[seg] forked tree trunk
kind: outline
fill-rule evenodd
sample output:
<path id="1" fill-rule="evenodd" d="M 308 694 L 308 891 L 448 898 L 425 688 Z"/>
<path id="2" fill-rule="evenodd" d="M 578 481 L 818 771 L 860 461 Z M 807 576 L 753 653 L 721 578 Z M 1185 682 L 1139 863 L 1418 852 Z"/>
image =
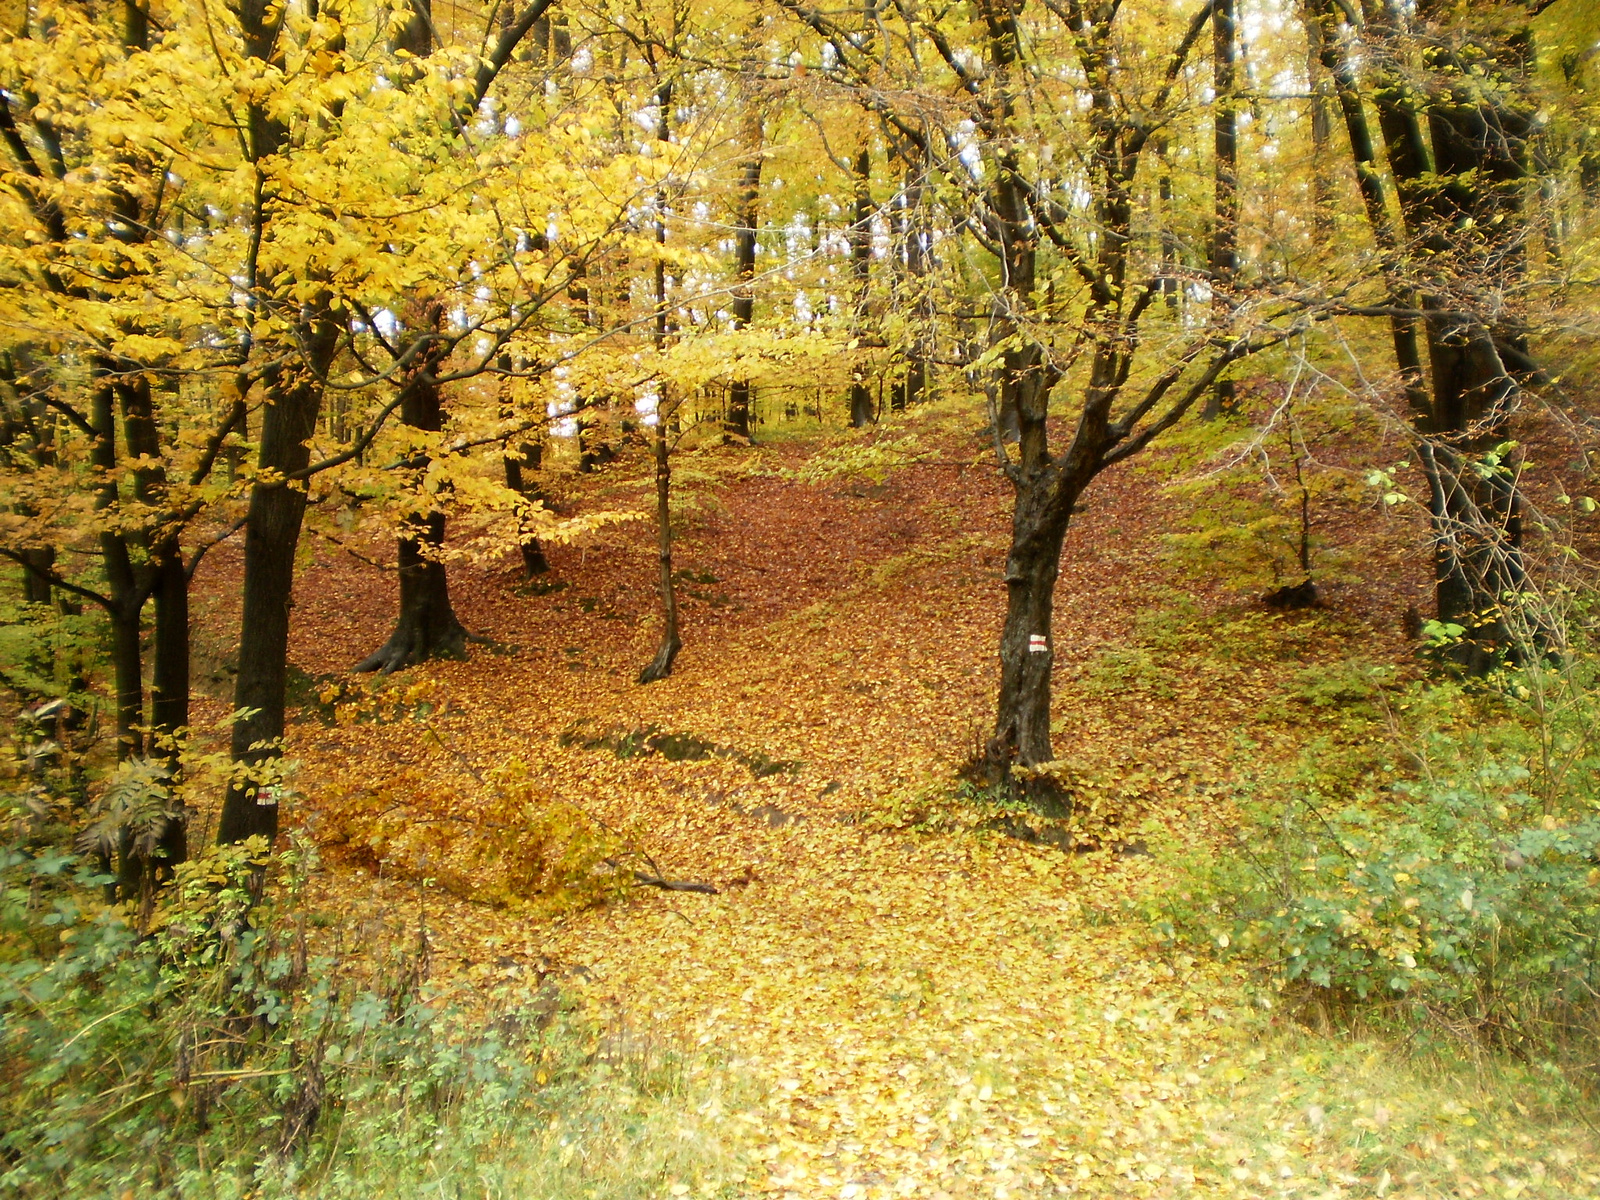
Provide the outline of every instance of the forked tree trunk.
<path id="1" fill-rule="evenodd" d="M 1484 455 L 1504 439 L 1517 385 L 1501 351 L 1527 358 L 1521 331 L 1497 326 L 1493 313 L 1465 313 L 1466 304 L 1425 278 L 1412 289 L 1393 284 L 1392 294 L 1420 309 L 1430 372 L 1425 378 L 1417 348 L 1417 321 L 1393 319 L 1396 348 L 1430 496 L 1436 611 L 1440 621 L 1461 625 L 1469 634 L 1450 653 L 1468 672 L 1483 673 L 1503 654 L 1509 638 L 1496 606 L 1523 581 L 1520 502 L 1515 481 L 1504 469 L 1482 471 Z M 1520 207 L 1532 113 L 1517 88 L 1530 48 L 1515 36 L 1470 47 L 1476 65 L 1469 78 L 1443 49 L 1433 51 L 1439 73 L 1418 83 L 1399 74 L 1400 32 L 1407 18 L 1391 0 L 1367 0 L 1364 6 L 1375 66 L 1373 97 L 1407 234 L 1421 249 L 1434 276 L 1493 290 L 1498 283 L 1514 282 L 1521 269 L 1523 218 Z M 1357 161 L 1357 176 L 1380 249 L 1397 258 L 1401 239 L 1390 226 L 1351 63 L 1336 40 L 1336 19 L 1329 3 L 1319 4 L 1323 60 L 1333 74 Z"/>

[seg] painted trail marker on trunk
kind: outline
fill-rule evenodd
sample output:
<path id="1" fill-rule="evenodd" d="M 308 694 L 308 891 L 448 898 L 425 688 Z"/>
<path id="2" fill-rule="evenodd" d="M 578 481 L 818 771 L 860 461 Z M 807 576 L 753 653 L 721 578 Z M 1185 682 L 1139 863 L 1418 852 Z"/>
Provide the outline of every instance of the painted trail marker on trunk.
<path id="1" fill-rule="evenodd" d="M 1035 634 L 1030 636 L 1029 643 L 1029 653 L 1047 653 L 1049 649 L 1048 640 L 1047 636 Z"/>

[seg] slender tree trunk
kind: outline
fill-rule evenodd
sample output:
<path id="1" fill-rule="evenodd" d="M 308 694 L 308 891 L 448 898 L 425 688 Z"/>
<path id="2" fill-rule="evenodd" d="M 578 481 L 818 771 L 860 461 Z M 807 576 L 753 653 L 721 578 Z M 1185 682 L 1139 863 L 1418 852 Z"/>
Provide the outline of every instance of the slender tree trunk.
<path id="1" fill-rule="evenodd" d="M 864 142 L 856 158 L 853 183 L 854 199 L 854 218 L 848 233 L 851 255 L 852 273 L 856 288 L 856 330 L 858 337 L 864 330 L 868 315 L 872 251 L 872 224 L 873 208 L 870 187 L 871 159 L 870 146 Z M 853 427 L 861 428 L 872 422 L 875 415 L 873 395 L 858 370 L 852 384 L 850 396 L 850 417 Z"/>
<path id="2" fill-rule="evenodd" d="M 1214 98 L 1214 210 L 1210 264 L 1213 304 L 1219 323 L 1231 323 L 1232 294 L 1237 268 L 1237 237 L 1239 214 L 1237 134 L 1238 126 L 1236 69 L 1237 37 L 1234 0 L 1215 0 L 1212 11 Z M 1209 419 L 1236 410 L 1235 384 L 1231 379 L 1217 381 L 1204 413 Z"/>
<path id="3" fill-rule="evenodd" d="M 1161 137 L 1154 145 L 1158 163 L 1158 188 L 1161 216 L 1161 277 L 1160 290 L 1170 313 L 1176 315 L 1180 307 L 1181 295 L 1179 241 L 1173 218 L 1176 211 L 1170 159 L 1166 139 Z"/>
<path id="4" fill-rule="evenodd" d="M 1334 174 L 1331 150 L 1332 130 L 1331 97 L 1333 86 L 1324 63 L 1323 23 L 1313 5 L 1308 7 L 1305 21 L 1308 43 L 1306 67 L 1309 91 L 1310 127 L 1312 144 L 1313 198 L 1312 230 L 1318 238 L 1325 238 L 1333 232 L 1334 206 Z"/>
<path id="5" fill-rule="evenodd" d="M 108 613 L 111 629 L 111 654 L 115 700 L 116 752 L 119 761 L 142 754 L 143 689 L 140 623 L 143 599 L 125 534 L 108 529 L 99 534 L 101 552 L 111 603 Z M 96 487 L 95 508 L 103 513 L 119 506 L 117 471 L 116 387 L 104 377 L 108 370 L 102 363 L 91 396 L 91 420 L 96 433 L 91 458 L 101 478 Z"/>
<path id="6" fill-rule="evenodd" d="M 927 277 L 929 270 L 929 251 L 923 201 L 925 166 L 920 160 L 907 164 L 905 175 L 902 239 L 908 300 L 907 309 L 914 314 L 916 325 L 905 351 L 905 373 L 894 394 L 892 408 L 903 410 L 920 402 L 925 394 L 927 374 L 925 328 L 928 317 Z"/>
<path id="7" fill-rule="evenodd" d="M 663 635 L 654 659 L 640 672 L 639 683 L 645 684 L 663 679 L 670 675 L 681 646 L 678 609 L 673 576 L 670 506 L 671 477 L 668 394 L 664 380 L 658 385 L 654 447 L 659 574 L 658 580 L 663 612 Z M 666 276 L 664 255 L 658 253 L 654 269 L 655 302 L 656 306 L 654 340 L 658 358 L 665 349 L 669 331 Z M 670 139 L 668 119 L 672 93 L 671 82 L 662 82 L 657 89 L 657 140 L 664 143 Z M 656 197 L 657 216 L 655 234 L 658 247 L 664 247 L 666 240 L 666 194 L 658 190 Z"/>
<path id="8" fill-rule="evenodd" d="M 1313 15 L 1320 29 L 1315 41 L 1322 63 L 1330 77 L 1349 140 L 1358 189 L 1380 254 L 1392 305 L 1402 310 L 1412 307 L 1416 299 L 1398 270 L 1403 249 L 1401 235 L 1391 216 L 1377 160 L 1377 151 L 1354 70 L 1339 38 L 1331 0 L 1312 0 Z M 1398 313 L 1390 318 L 1391 338 L 1408 409 L 1414 420 L 1427 420 L 1432 410 L 1419 348 L 1416 319 Z"/>
<path id="9" fill-rule="evenodd" d="M 747 132 L 752 151 L 741 167 L 735 238 L 735 267 L 736 281 L 730 306 L 733 331 L 747 328 L 753 318 L 755 261 L 758 238 L 760 184 L 763 161 L 763 132 L 759 114 L 752 113 Z M 727 431 L 748 441 L 751 437 L 751 389 L 748 379 L 736 378 L 729 386 Z"/>
<path id="10" fill-rule="evenodd" d="M 640 672 L 639 683 L 644 684 L 664 679 L 670 674 L 681 645 L 673 571 L 670 511 L 671 462 L 663 404 L 658 404 L 654 444 L 656 507 L 658 534 L 659 587 L 662 600 L 664 625 L 662 638 L 654 659 Z"/>
<path id="11" fill-rule="evenodd" d="M 514 451 L 509 445 L 502 453 L 504 475 L 507 487 L 530 501 L 542 502 L 543 496 L 537 483 L 529 482 L 523 473 L 525 468 L 536 473 L 541 469 L 543 448 L 542 441 L 520 443 Z M 538 537 L 531 534 L 524 534 L 518 539 L 525 575 L 530 579 L 548 572 L 550 565 Z"/>

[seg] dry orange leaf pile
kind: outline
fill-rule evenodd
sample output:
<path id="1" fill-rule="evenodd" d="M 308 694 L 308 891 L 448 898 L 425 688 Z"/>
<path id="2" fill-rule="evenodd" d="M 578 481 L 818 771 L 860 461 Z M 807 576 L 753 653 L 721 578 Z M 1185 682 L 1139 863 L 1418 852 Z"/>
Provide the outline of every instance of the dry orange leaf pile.
<path id="1" fill-rule="evenodd" d="M 335 843 L 323 887 L 344 906 L 418 904 L 418 881 L 442 873 L 396 834 L 363 848 L 360 821 L 333 832 L 334 797 L 371 796 L 468 820 L 480 782 L 514 759 L 531 787 L 641 845 L 669 878 L 714 884 L 716 896 L 633 888 L 623 899 L 553 918 L 532 906 L 494 907 L 427 890 L 436 979 L 461 995 L 534 990 L 547 976 L 604 1021 L 618 1045 L 644 1040 L 681 1049 L 704 1102 L 703 1126 L 743 1153 L 743 1180 L 678 1180 L 668 1194 L 810 1197 L 1308 1196 L 1408 1195 L 1406 1182 L 1358 1151 L 1386 1137 L 1385 1098 L 1323 1094 L 1317 1064 L 1267 1056 L 1280 1023 L 1231 968 L 1164 954 L 1124 904 L 1162 883 L 1157 862 L 1137 851 L 1066 854 L 968 828 L 912 829 L 981 736 L 994 686 L 1007 498 L 968 440 L 953 439 L 936 465 L 899 468 L 880 484 L 795 481 L 805 445 L 750 450 L 707 452 L 696 465 L 714 496 L 680 540 L 687 643 L 672 679 L 644 689 L 632 682 L 657 637 L 649 529 L 623 527 L 553 552 L 556 583 L 519 595 L 512 572 L 454 572 L 458 611 L 497 645 L 412 673 L 438 708 L 427 718 L 328 726 L 308 713 L 293 733 L 306 819 Z M 1158 553 L 1162 506 L 1154 476 L 1119 471 L 1096 483 L 1070 536 L 1058 598 L 1058 753 L 1091 769 L 1138 777 L 1112 827 L 1154 817 L 1196 836 L 1227 815 L 1207 807 L 1264 695 L 1298 664 L 1265 659 L 1156 682 L 1104 663 L 1167 580 Z M 298 592 L 296 662 L 313 675 L 353 663 L 386 635 L 393 585 L 367 566 L 324 549 Z M 1580 1156 L 1496 1143 L 1489 1173 L 1480 1158 L 1445 1169 L 1458 1195 L 1508 1194 L 1497 1180 L 1556 1181 L 1574 1196 L 1593 1186 Z M 1394 615 L 1424 582 L 1394 545 L 1367 548 L 1374 569 L 1335 598 L 1369 642 L 1399 638 Z M 1412 1114 L 1410 1155 L 1447 1154 L 1473 1114 L 1435 1109 Z M 676 734 L 691 758 L 648 751 L 651 732 Z M 616 495 L 639 483 L 618 468 L 589 486 Z M 221 552 L 206 568 L 220 597 L 229 567 Z"/>

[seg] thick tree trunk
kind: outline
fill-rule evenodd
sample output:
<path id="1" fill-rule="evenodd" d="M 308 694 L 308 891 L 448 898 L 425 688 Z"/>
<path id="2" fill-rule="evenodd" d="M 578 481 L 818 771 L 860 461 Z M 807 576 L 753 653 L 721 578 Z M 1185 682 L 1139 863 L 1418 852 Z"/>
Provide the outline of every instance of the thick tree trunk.
<path id="1" fill-rule="evenodd" d="M 270 402 L 264 406 L 258 460 L 261 471 L 291 478 L 288 484 L 272 479 L 252 486 L 246 526 L 241 639 L 234 708 L 245 712 L 232 726 L 231 750 L 234 761 L 253 768 L 280 756 L 285 728 L 288 643 L 296 551 L 307 498 L 305 485 L 292 479 L 310 465 L 309 441 L 316 427 L 323 391 L 321 384 L 337 346 L 338 328 L 325 312 L 309 323 L 304 340 L 311 362 L 264 381 Z M 220 843 L 238 842 L 259 834 L 271 842 L 277 835 L 279 816 L 276 790 L 261 794 L 254 779 L 234 779 L 225 795 L 218 833 Z"/>
<path id="2" fill-rule="evenodd" d="M 853 427 L 862 428 L 873 422 L 875 415 L 874 397 L 865 382 L 858 379 L 852 382 L 850 394 L 850 419 Z"/>
<path id="3" fill-rule="evenodd" d="M 1006 564 L 1007 608 L 1000 641 L 1001 679 L 994 730 L 986 754 L 996 780 L 1006 778 L 1013 766 L 1031 767 L 1053 760 L 1050 725 L 1052 672 L 1055 659 L 1052 629 L 1054 587 L 1058 576 L 1061 550 L 1072 501 L 1061 492 L 1059 472 L 1051 469 L 1023 482 L 1017 490 L 1010 552 Z M 1049 781 L 1030 781 L 1021 788 L 1046 815 L 1064 815 L 1065 804 Z"/>
<path id="4" fill-rule="evenodd" d="M 385 674 L 433 658 L 462 656 L 469 635 L 455 615 L 450 598 L 446 568 L 439 555 L 445 536 L 446 516 L 441 510 L 435 509 L 404 522 L 396 551 L 399 564 L 399 613 L 395 627 L 385 643 L 355 666 L 356 672 L 381 671 Z M 403 381 L 400 412 L 404 425 L 421 432 L 436 433 L 442 429 L 443 413 L 440 391 L 432 375 L 443 355 L 434 344 L 419 353 Z M 430 458 L 425 451 L 419 451 L 404 464 L 413 490 L 424 489 Z M 434 300 L 422 306 L 419 336 L 436 334 L 443 316 L 443 306 Z"/>
<path id="5" fill-rule="evenodd" d="M 469 634 L 457 619 L 450 601 L 445 565 L 435 557 L 444 539 L 445 515 L 436 512 L 407 523 L 411 533 L 398 540 L 399 620 L 385 644 L 354 667 L 357 672 L 380 671 L 386 674 L 431 658 L 463 656 Z"/>

